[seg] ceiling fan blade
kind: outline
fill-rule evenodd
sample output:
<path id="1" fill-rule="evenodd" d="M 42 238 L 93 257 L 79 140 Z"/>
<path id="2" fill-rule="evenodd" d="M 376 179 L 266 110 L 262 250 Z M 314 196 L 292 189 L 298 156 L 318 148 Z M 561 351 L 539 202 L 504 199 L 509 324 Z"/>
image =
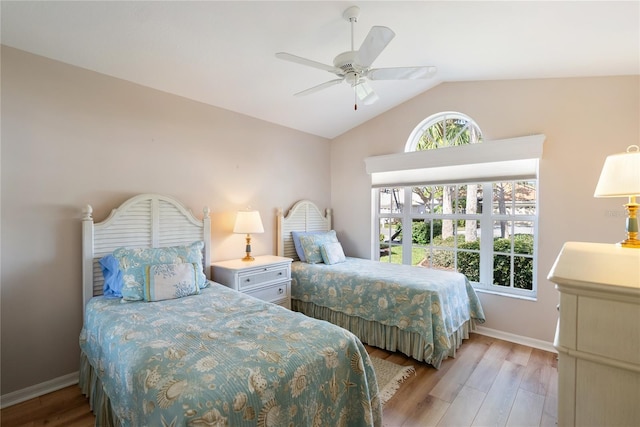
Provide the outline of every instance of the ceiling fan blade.
<path id="1" fill-rule="evenodd" d="M 304 96 L 321 90 L 340 83 L 345 79 L 339 78 L 341 79 L 334 79 L 310 88 L 294 94 L 294 96 Z"/>
<path id="2" fill-rule="evenodd" d="M 395 33 L 387 27 L 381 26 L 373 26 L 363 42 L 355 58 L 355 62 L 362 68 L 369 68 L 371 65 L 384 49 L 395 36 Z"/>
<path id="3" fill-rule="evenodd" d="M 432 66 L 420 66 L 416 67 L 406 67 L 388 68 L 372 69 L 367 74 L 367 78 L 374 80 L 393 80 L 416 79 L 424 79 L 432 77 L 436 72 L 436 67 Z"/>
<path id="4" fill-rule="evenodd" d="M 377 95 L 366 81 L 362 80 L 353 87 L 359 99 L 366 105 L 374 104 L 379 98 Z"/>
<path id="5" fill-rule="evenodd" d="M 327 71 L 334 73 L 342 73 L 342 70 L 334 66 L 328 65 L 318 62 L 304 58 L 298 56 L 283 52 L 279 52 L 274 55 L 280 59 L 304 65 Z"/>

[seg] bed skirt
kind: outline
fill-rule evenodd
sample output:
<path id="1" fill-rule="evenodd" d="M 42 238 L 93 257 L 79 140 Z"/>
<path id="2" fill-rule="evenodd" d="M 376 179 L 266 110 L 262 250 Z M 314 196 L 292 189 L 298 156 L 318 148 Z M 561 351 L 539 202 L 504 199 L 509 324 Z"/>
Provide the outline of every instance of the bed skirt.
<path id="1" fill-rule="evenodd" d="M 292 299 L 292 310 L 300 312 L 310 317 L 327 321 L 348 330 L 357 336 L 363 343 L 390 351 L 398 351 L 418 361 L 424 361 L 438 369 L 445 358 L 454 357 L 463 340 L 469 338 L 469 332 L 475 329 L 475 320 L 471 319 L 465 323 L 449 337 L 449 351 L 434 355 L 434 348 L 433 343 L 427 343 L 419 333 L 404 331 L 395 326 L 389 326 L 373 321 L 366 320 L 359 317 L 349 315 L 319 306 L 313 303 Z"/>
<path id="2" fill-rule="evenodd" d="M 95 426 L 106 427 L 120 427 L 121 424 L 119 420 L 113 413 L 109 397 L 105 393 L 101 382 L 85 354 L 81 352 L 79 383 L 82 392 L 89 400 L 90 407 L 96 418 Z"/>

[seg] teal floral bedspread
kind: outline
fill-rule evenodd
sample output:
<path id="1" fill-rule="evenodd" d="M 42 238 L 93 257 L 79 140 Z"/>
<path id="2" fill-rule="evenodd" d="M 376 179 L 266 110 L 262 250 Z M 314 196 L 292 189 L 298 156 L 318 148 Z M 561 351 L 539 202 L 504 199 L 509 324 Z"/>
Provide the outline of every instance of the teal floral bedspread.
<path id="1" fill-rule="evenodd" d="M 370 321 L 374 321 L 387 326 L 395 326 L 402 330 L 416 333 L 422 336 L 427 344 L 433 346 L 433 353 L 437 355 L 449 353 L 451 345 L 449 337 L 466 322 L 472 319 L 479 323 L 484 323 L 485 317 L 479 298 L 467 278 L 461 273 L 412 266 L 384 263 L 363 259 L 347 257 L 345 262 L 331 265 L 296 262 L 292 263 L 292 298 Z"/>
<path id="2" fill-rule="evenodd" d="M 121 303 L 119 299 L 95 297 L 87 305 L 84 326 L 80 335 L 80 346 L 102 382 L 116 415 L 125 426 L 380 426 L 382 416 L 375 374 L 363 344 L 351 333 L 335 326 L 244 295 L 212 282 L 200 294 L 166 301 Z"/>

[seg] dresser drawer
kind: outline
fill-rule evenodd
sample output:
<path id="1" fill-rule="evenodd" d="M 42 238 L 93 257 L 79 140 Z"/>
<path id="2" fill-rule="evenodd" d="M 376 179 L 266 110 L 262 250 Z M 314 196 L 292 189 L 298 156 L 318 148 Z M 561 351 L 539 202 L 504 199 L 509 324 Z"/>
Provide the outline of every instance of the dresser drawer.
<path id="1" fill-rule="evenodd" d="M 287 300 L 288 294 L 289 285 L 289 281 L 278 283 L 271 286 L 262 287 L 253 291 L 247 291 L 246 294 L 250 295 L 256 298 L 266 301 L 272 302 L 280 300 Z"/>
<path id="2" fill-rule="evenodd" d="M 272 282 L 287 280 L 289 279 L 289 269 L 287 265 L 283 266 L 259 269 L 247 272 L 243 272 L 238 275 L 238 286 L 240 291 L 247 291 L 256 286 L 262 284 L 266 284 Z"/>

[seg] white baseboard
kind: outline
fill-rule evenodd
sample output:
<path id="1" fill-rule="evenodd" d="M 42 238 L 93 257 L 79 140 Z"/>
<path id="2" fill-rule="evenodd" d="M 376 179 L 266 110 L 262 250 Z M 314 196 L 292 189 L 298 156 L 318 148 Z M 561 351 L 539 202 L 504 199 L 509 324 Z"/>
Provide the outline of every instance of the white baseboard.
<path id="1" fill-rule="evenodd" d="M 480 326 L 476 326 L 474 332 L 483 335 L 527 346 L 554 353 L 558 351 L 554 348 L 553 343 L 518 335 L 498 330 L 488 328 Z"/>
<path id="2" fill-rule="evenodd" d="M 75 372 L 54 379 L 19 390 L 0 396 L 0 408 L 3 408 L 17 404 L 69 386 L 78 383 L 79 379 L 79 372 Z"/>

